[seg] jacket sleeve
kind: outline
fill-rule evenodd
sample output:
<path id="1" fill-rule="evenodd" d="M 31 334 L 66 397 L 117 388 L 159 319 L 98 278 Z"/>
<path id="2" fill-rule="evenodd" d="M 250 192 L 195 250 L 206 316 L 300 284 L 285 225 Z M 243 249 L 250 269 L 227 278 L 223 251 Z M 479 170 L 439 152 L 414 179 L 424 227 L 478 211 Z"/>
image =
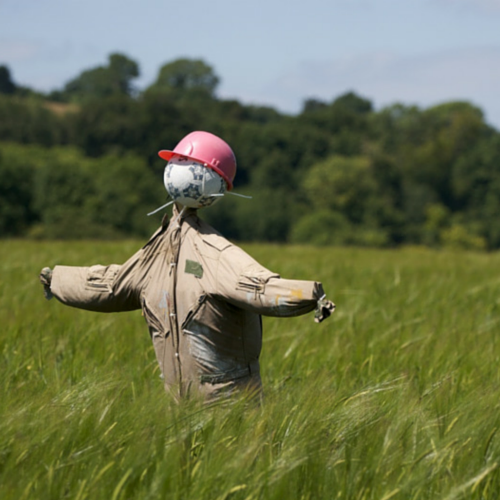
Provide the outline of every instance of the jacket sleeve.
<path id="1" fill-rule="evenodd" d="M 222 252 L 217 273 L 217 282 L 215 293 L 235 306 L 263 315 L 270 316 L 286 317 L 302 315 L 316 309 L 318 302 L 324 295 L 321 283 L 313 281 L 294 280 L 284 279 L 262 266 L 242 250 L 234 245 Z"/>
<path id="2" fill-rule="evenodd" d="M 53 295 L 61 302 L 67 305 L 91 311 L 104 312 L 114 312 L 134 310 L 141 307 L 140 298 L 143 278 L 140 271 L 140 257 L 141 251 L 139 251 L 124 264 L 120 265 L 113 264 L 108 266 L 96 265 L 89 267 L 56 266 L 53 271 L 50 288 Z"/>

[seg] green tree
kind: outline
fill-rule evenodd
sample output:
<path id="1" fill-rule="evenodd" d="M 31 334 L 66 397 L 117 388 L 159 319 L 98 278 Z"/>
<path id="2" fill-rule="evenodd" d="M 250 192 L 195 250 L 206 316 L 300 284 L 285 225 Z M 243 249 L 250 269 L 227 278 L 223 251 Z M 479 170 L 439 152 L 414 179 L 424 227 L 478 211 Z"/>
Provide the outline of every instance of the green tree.
<path id="1" fill-rule="evenodd" d="M 64 119 L 47 109 L 44 102 L 38 99 L 28 99 L 15 95 L 6 95 L 0 94 L 0 140 L 5 141 L 12 141 L 27 144 L 39 144 L 47 146 L 59 144 L 66 142 L 69 138 L 70 131 Z"/>
<path id="2" fill-rule="evenodd" d="M 302 113 L 306 114 L 309 113 L 314 113 L 319 111 L 323 111 L 328 107 L 327 103 L 321 100 L 314 98 L 309 98 L 304 100 L 303 104 Z"/>
<path id="3" fill-rule="evenodd" d="M 201 211 L 201 216 L 227 237 L 241 241 L 265 241 L 282 242 L 287 241 L 292 222 L 298 217 L 300 208 L 292 194 L 288 190 L 278 187 L 264 187 L 257 189 L 249 185 L 244 189 L 239 189 L 238 192 L 252 196 L 252 200 L 239 198 L 227 195 L 219 202 L 208 209 Z"/>
<path id="4" fill-rule="evenodd" d="M 409 175 L 416 181 L 433 187 L 440 200 L 447 207 L 454 208 L 454 199 L 451 187 L 451 179 L 454 163 L 458 160 L 472 148 L 487 130 L 481 111 L 468 103 L 458 102 L 452 102 L 430 108 L 422 114 L 422 119 L 425 123 L 426 133 L 425 141 L 413 151 L 412 155 L 407 158 L 406 167 Z"/>
<path id="5" fill-rule="evenodd" d="M 318 209 L 327 209 L 343 213 L 351 222 L 358 223 L 362 222 L 366 214 L 367 208 L 371 200 L 377 192 L 377 187 L 372 171 L 370 159 L 366 157 L 354 157 L 332 156 L 318 163 L 311 168 L 305 181 L 305 189 L 314 207 Z"/>
<path id="6" fill-rule="evenodd" d="M 33 185 L 34 167 L 28 155 L 19 147 L 17 151 L 21 154 L 12 154 L 12 148 L 2 148 L 0 151 L 0 237 L 11 236 L 21 236 L 25 235 L 28 228 L 36 219 L 36 214 L 33 208 Z"/>
<path id="7" fill-rule="evenodd" d="M 132 80 L 139 76 L 139 67 L 137 63 L 126 56 L 122 54 L 115 53 L 110 55 L 107 66 L 101 66 L 84 71 L 77 77 L 66 84 L 62 93 L 67 99 L 79 102 L 83 102 L 90 99 L 101 98 L 106 98 L 115 95 L 131 95 L 133 91 Z"/>
<path id="8" fill-rule="evenodd" d="M 475 147 L 459 158 L 454 165 L 452 175 L 452 184 L 453 194 L 460 211 L 463 215 L 464 223 L 476 233 L 485 238 L 489 248 L 500 248 L 500 226 L 498 222 L 500 215 L 500 134 L 492 131 L 490 135 L 477 142 Z"/>
<path id="9" fill-rule="evenodd" d="M 293 225 L 292 236 L 295 241 L 306 241 L 309 237 L 311 242 L 336 244 L 343 243 L 380 246 L 392 242 L 390 227 L 398 218 L 392 213 L 396 213 L 391 197 L 385 196 L 378 183 L 374 161 L 368 157 L 359 156 L 355 157 L 332 156 L 314 165 L 308 172 L 304 184 L 304 188 L 312 209 Z M 309 224 L 311 229 L 306 229 Z"/>
<path id="10" fill-rule="evenodd" d="M 97 159 L 86 158 L 78 150 L 71 148 L 60 148 L 42 152 L 42 157 L 37 163 L 34 180 L 34 203 L 40 222 L 30 233 L 34 236 L 48 238 L 101 238 L 105 239 L 129 236 L 148 236 L 156 227 L 159 221 L 147 217 L 148 212 L 164 203 L 165 193 L 161 180 L 156 178 L 147 167 L 144 160 L 132 155 L 122 155 L 110 154 Z"/>
<path id="11" fill-rule="evenodd" d="M 12 94 L 16 91 L 16 86 L 12 80 L 9 68 L 4 65 L 0 65 L 0 93 L 5 94 Z"/>
<path id="12" fill-rule="evenodd" d="M 91 100 L 82 106 L 80 111 L 71 118 L 73 125 L 76 145 L 82 147 L 86 154 L 93 157 L 101 156 L 111 151 L 120 152 L 136 150 L 143 136 L 138 123 L 139 103 L 127 96 L 118 94 L 111 96 L 106 99 Z"/>
<path id="13" fill-rule="evenodd" d="M 300 123 L 307 126 L 317 128 L 316 134 L 329 133 L 329 146 L 327 154 L 334 154 L 348 156 L 359 155 L 363 153 L 363 146 L 368 136 L 370 119 L 373 110 L 372 103 L 368 100 L 357 95 L 353 92 L 348 92 L 338 97 L 328 105 L 320 101 L 309 99 L 305 101 L 302 113 L 297 117 Z"/>
<path id="14" fill-rule="evenodd" d="M 164 204 L 167 196 L 161 176 L 156 176 L 148 169 L 145 159 L 129 153 L 124 155 L 109 154 L 85 164 L 86 172 L 93 177 L 93 189 L 92 196 L 85 201 L 88 215 L 91 221 L 100 226 L 110 228 L 122 235 L 132 235 L 147 237 L 159 226 L 162 214 L 158 214 L 154 217 L 148 217 L 147 213 Z"/>
<path id="15" fill-rule="evenodd" d="M 409 153 L 410 155 L 413 148 L 423 143 L 426 136 L 426 128 L 422 116 L 422 110 L 416 106 L 408 106 L 401 103 L 396 103 L 387 107 L 372 115 L 370 121 L 370 132 L 372 137 L 376 142 L 379 148 L 387 154 L 397 155 L 399 161 L 404 160 Z"/>
<path id="16" fill-rule="evenodd" d="M 323 209 L 306 215 L 299 219 L 292 227 L 290 240 L 295 243 L 304 243 L 316 245 L 345 245 L 349 242 L 353 232 L 352 226 L 349 222 L 341 213 L 327 209 Z"/>
<path id="17" fill-rule="evenodd" d="M 195 59 L 181 58 L 162 66 L 160 70 L 156 81 L 149 89 L 159 89 L 183 91 L 199 91 L 208 95 L 213 96 L 219 83 L 219 78 L 215 73 L 212 67 L 200 59 Z"/>
<path id="18" fill-rule="evenodd" d="M 109 72 L 112 77 L 114 84 L 122 94 L 129 95 L 133 93 L 134 89 L 131 81 L 139 76 L 139 67 L 137 63 L 126 56 L 122 54 L 114 53 L 109 56 L 109 63 L 108 68 Z"/>

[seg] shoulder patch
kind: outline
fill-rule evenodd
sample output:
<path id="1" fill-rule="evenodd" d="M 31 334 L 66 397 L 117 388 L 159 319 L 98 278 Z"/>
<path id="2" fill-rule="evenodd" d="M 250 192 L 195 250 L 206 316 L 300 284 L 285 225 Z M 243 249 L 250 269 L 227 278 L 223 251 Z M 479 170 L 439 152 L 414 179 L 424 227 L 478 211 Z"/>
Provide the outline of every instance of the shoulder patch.
<path id="1" fill-rule="evenodd" d="M 192 260 L 186 259 L 184 272 L 188 274 L 192 274 L 196 277 L 201 279 L 203 276 L 203 269 L 202 265 L 198 262 Z"/>
<path id="2" fill-rule="evenodd" d="M 200 236 L 204 243 L 218 250 L 218 251 L 222 251 L 234 245 L 223 237 L 217 234 L 201 234 Z"/>

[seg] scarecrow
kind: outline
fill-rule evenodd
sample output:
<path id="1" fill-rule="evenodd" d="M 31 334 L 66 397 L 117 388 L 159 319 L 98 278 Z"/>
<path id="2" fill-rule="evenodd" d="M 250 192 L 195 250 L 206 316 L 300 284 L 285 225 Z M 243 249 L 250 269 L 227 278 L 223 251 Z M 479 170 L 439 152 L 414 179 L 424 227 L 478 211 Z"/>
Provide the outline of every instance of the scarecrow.
<path id="1" fill-rule="evenodd" d="M 173 215 L 169 218 L 165 216 L 160 227 L 143 247 L 122 265 L 96 265 L 89 267 L 56 266 L 53 270 L 44 267 L 40 275 L 46 298 L 54 296 L 63 304 L 92 311 L 115 312 L 141 309 L 146 320 L 167 392 L 177 398 L 193 393 L 210 400 L 243 388 L 260 394 L 261 388 L 259 361 L 262 343 L 262 315 L 282 317 L 298 316 L 315 310 L 315 322 L 321 322 L 334 311 L 335 305 L 325 298 L 321 283 L 312 281 L 288 280 L 265 268 L 197 216 L 197 209 L 210 206 L 232 189 L 236 168 L 235 156 L 227 143 L 213 134 L 199 131 L 187 134 L 172 151 L 162 150 L 158 155 L 167 162 L 163 181 L 173 203 Z"/>

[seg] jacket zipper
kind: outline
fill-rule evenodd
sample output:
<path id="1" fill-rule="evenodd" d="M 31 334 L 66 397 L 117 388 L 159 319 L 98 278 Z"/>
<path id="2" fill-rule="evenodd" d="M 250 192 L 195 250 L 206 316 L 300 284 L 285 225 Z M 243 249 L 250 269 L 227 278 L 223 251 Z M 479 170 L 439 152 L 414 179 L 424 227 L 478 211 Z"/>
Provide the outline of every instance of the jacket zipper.
<path id="1" fill-rule="evenodd" d="M 174 231 L 178 231 L 177 238 L 179 239 L 176 250 L 176 254 L 172 256 L 172 261 L 170 264 L 172 271 L 172 286 L 171 291 L 172 305 L 172 309 L 169 313 L 170 317 L 170 323 L 172 334 L 172 341 L 174 350 L 175 362 L 174 360 L 177 370 L 179 389 L 179 396 L 183 397 L 183 385 L 180 354 L 180 341 L 179 328 L 177 314 L 177 279 L 178 263 L 182 233 L 182 225 L 181 227 L 172 229 Z M 178 223 L 182 223 L 182 220 Z"/>

